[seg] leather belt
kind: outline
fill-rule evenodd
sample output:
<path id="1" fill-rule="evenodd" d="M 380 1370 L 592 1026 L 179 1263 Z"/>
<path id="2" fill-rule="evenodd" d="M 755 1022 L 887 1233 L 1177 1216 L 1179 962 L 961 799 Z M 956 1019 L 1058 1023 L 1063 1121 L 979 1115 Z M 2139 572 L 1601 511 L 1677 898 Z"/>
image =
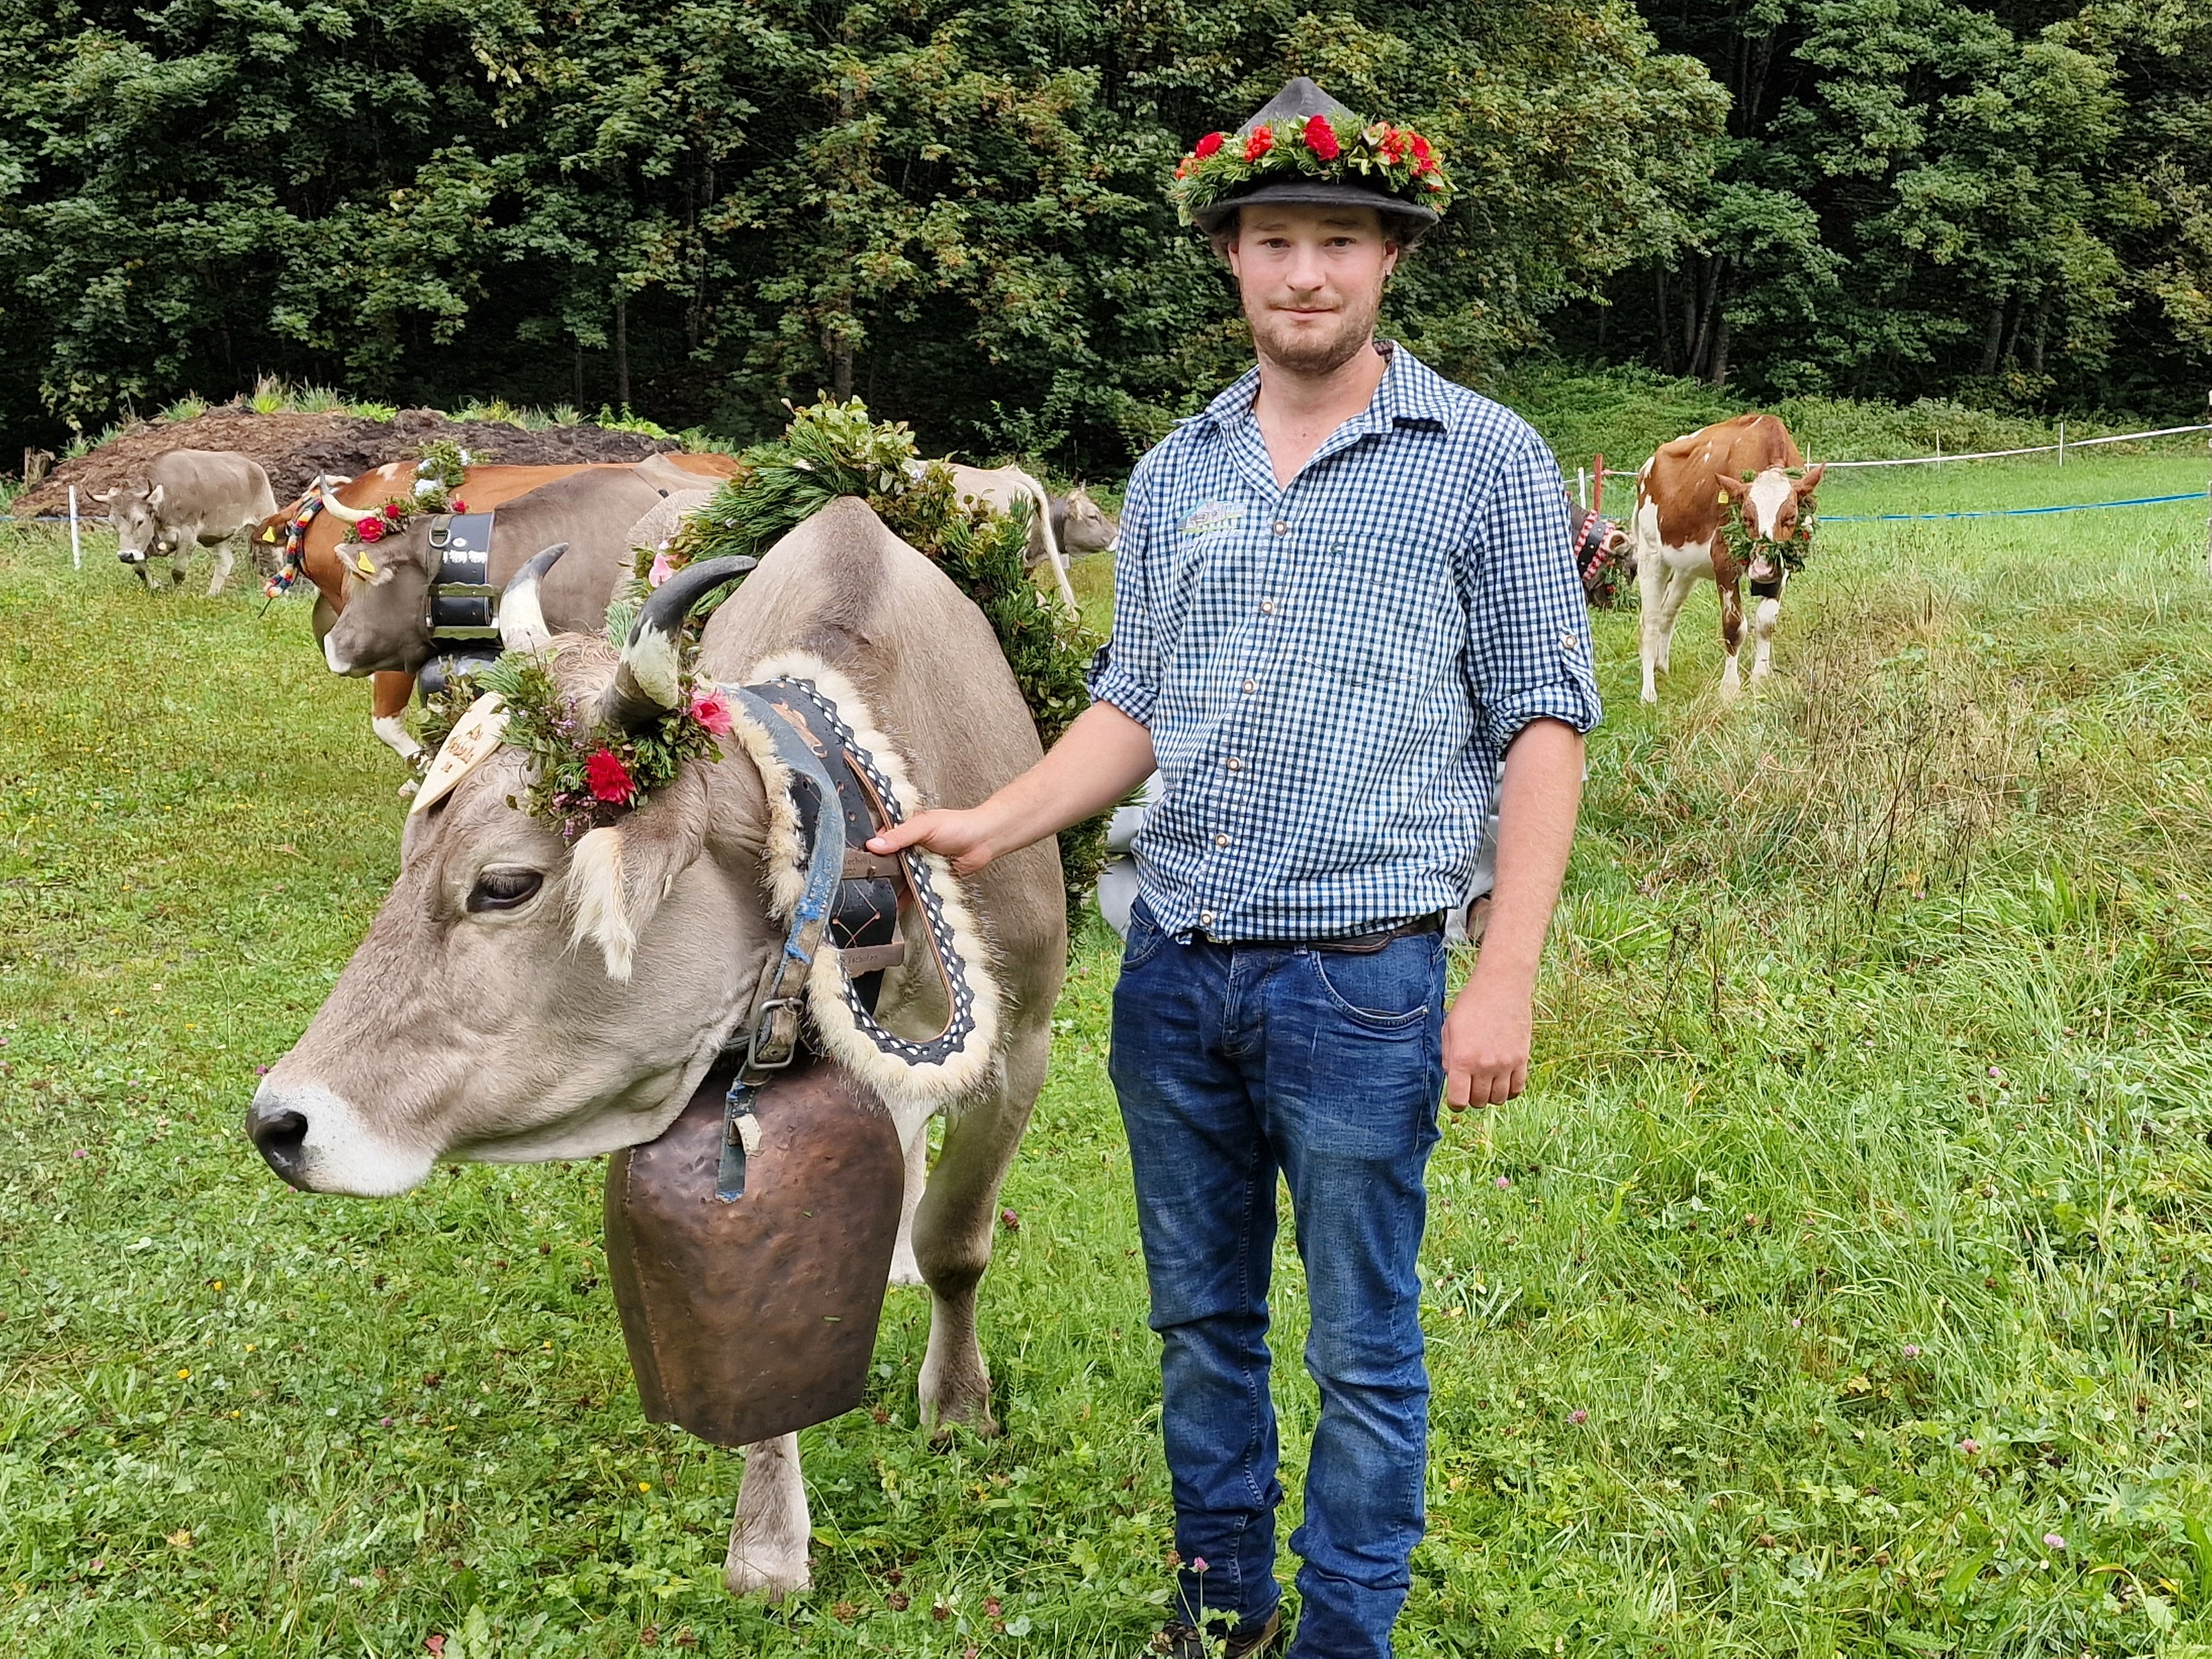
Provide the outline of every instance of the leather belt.
<path id="1" fill-rule="evenodd" d="M 1376 954 L 1395 940 L 1443 932 L 1446 915 L 1440 911 L 1381 929 L 1354 935 L 1310 940 L 1229 940 L 1215 939 L 1199 929 L 1192 937 L 1207 943 L 1233 946 L 1358 954 Z"/>

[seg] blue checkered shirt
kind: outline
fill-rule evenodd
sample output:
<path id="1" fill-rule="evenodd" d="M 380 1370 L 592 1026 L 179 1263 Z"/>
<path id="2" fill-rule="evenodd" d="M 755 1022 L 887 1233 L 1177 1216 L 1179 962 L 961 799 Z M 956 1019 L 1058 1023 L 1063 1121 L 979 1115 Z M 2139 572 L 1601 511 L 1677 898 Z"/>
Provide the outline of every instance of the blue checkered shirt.
<path id="1" fill-rule="evenodd" d="M 1149 728 L 1164 786 L 1134 847 L 1143 898 L 1165 931 L 1235 941 L 1339 938 L 1466 904 L 1504 748 L 1530 720 L 1551 716 L 1586 732 L 1601 718 L 1585 603 L 1570 550 L 1565 495 L 1554 458 L 1524 421 L 1395 349 L 1370 408 L 1337 429 L 1286 488 L 1277 484 L 1253 407 L 1259 373 L 1252 370 L 1143 458 L 1133 475 L 1120 525 L 1113 635 L 1091 668 L 1091 692 Z"/>

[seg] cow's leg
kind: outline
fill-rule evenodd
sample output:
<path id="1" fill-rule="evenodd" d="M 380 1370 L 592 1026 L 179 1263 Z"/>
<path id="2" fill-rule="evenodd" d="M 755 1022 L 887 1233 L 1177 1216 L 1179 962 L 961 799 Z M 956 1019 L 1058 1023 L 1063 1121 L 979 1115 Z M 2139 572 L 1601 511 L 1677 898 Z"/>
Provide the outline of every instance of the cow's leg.
<path id="1" fill-rule="evenodd" d="M 916 1127 L 906 1149 L 902 1208 L 888 1283 L 893 1286 L 914 1286 L 926 1282 L 915 1254 L 913 1237 L 915 1221 L 928 1179 L 928 1119 L 924 1119 Z"/>
<path id="2" fill-rule="evenodd" d="M 1644 623 L 1646 643 L 1644 702 L 1656 702 L 1653 670 L 1659 673 L 1669 672 L 1672 638 L 1679 614 L 1698 578 L 1698 573 L 1673 567 L 1656 556 L 1650 562 L 1661 568 L 1655 578 L 1644 577 L 1644 564 L 1639 561 L 1639 582 L 1644 601 Z"/>
<path id="3" fill-rule="evenodd" d="M 996 1089 L 948 1116 L 943 1146 L 916 1215 L 914 1238 L 918 1264 L 933 1296 L 932 1322 L 918 1389 L 922 1420 L 939 1433 L 956 1422 L 987 1436 L 998 1432 L 988 1410 L 989 1378 L 976 1335 L 975 1291 L 991 1257 L 999 1193 L 1044 1079 L 1050 1036 L 1048 1022 L 1038 1019 L 1008 1048 Z"/>
<path id="4" fill-rule="evenodd" d="M 412 768 L 419 764 L 423 754 L 422 746 L 406 728 L 404 715 L 414 684 L 414 675 L 404 672 L 380 672 L 372 675 L 372 732 Z M 402 793 L 411 793 L 412 779 Z"/>
<path id="5" fill-rule="evenodd" d="M 1754 660 L 1749 675 L 1754 686 L 1771 674 L 1771 644 L 1778 625 L 1781 608 L 1779 595 L 1760 598 L 1758 601 L 1753 623 L 1755 642 Z"/>
<path id="6" fill-rule="evenodd" d="M 170 578 L 173 592 L 181 591 L 187 579 L 191 550 L 194 542 L 191 538 L 180 533 L 171 554 Z"/>
<path id="7" fill-rule="evenodd" d="M 1656 544 L 1639 544 L 1637 570 L 1639 594 L 1640 649 L 1642 669 L 1642 701 L 1646 703 L 1656 703 L 1656 674 L 1664 648 L 1663 627 L 1662 621 L 1662 597 L 1670 574 Z"/>
<path id="8" fill-rule="evenodd" d="M 212 544 L 212 567 L 210 583 L 207 592 L 209 597 L 215 597 L 222 592 L 234 566 L 234 536 Z"/>
<path id="9" fill-rule="evenodd" d="M 1067 559 L 1064 550 L 1055 548 L 1051 556 L 1051 562 L 1057 587 L 1062 599 L 1072 612 L 1079 610 L 1069 575 Z"/>
<path id="10" fill-rule="evenodd" d="M 1720 584 L 1722 639 L 1725 659 L 1719 691 L 1724 702 L 1733 702 L 1741 692 L 1741 679 L 1737 654 L 1743 630 L 1740 580 Z"/>
<path id="11" fill-rule="evenodd" d="M 734 1595 L 762 1595 L 773 1602 L 811 1587 L 808 1553 L 811 1519 L 801 1470 L 797 1434 L 791 1433 L 747 1446 L 742 1482 L 725 1563 L 725 1587 Z"/>

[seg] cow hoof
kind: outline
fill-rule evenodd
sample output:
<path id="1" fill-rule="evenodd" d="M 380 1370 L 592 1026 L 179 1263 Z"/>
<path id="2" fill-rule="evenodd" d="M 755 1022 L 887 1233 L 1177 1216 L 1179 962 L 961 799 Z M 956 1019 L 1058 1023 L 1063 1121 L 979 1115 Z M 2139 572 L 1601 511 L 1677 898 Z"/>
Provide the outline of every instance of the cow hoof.
<path id="1" fill-rule="evenodd" d="M 806 1593 L 811 1587 L 810 1566 L 803 1553 L 794 1563 L 789 1561 L 763 1562 L 738 1555 L 738 1542 L 734 1537 L 725 1565 L 724 1583 L 728 1593 L 736 1597 L 758 1596 L 771 1604 L 781 1603 L 788 1595 Z"/>

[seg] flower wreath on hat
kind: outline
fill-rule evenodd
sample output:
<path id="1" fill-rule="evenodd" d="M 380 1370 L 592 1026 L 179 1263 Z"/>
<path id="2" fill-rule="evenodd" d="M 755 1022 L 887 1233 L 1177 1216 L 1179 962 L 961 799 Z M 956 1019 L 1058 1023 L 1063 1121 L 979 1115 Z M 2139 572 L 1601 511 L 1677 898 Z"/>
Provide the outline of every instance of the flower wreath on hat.
<path id="1" fill-rule="evenodd" d="M 1285 121 L 1257 127 L 1247 134 L 1207 133 L 1179 163 L 1169 193 L 1185 224 L 1194 223 L 1195 213 L 1223 201 L 1255 181 L 1301 177 L 1379 190 L 1443 214 L 1454 190 L 1432 141 L 1413 129 L 1378 121 L 1363 125 L 1316 113 L 1302 123 Z"/>

